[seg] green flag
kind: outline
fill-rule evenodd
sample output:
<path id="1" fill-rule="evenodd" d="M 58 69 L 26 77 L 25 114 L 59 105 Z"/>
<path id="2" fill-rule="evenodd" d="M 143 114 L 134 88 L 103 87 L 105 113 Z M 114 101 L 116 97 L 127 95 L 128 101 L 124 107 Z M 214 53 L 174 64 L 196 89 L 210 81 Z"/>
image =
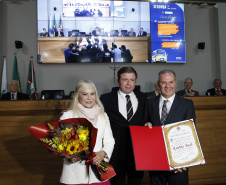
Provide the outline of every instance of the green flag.
<path id="1" fill-rule="evenodd" d="M 53 25 L 53 29 L 52 27 L 53 31 L 53 37 L 55 37 L 55 34 L 57 30 L 56 22 L 55 18 L 55 14 L 54 13 Z"/>
<path id="2" fill-rule="evenodd" d="M 18 83 L 18 90 L 16 91 L 21 92 L 21 86 L 18 70 L 17 59 L 15 55 L 14 59 L 14 63 L 13 76 L 13 80 L 17 81 Z"/>

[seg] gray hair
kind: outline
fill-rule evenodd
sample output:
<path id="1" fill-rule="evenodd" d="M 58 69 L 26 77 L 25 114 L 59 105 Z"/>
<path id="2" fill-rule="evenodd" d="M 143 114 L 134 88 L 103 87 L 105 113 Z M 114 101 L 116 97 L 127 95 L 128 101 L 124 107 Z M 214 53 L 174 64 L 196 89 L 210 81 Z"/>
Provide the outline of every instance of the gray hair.
<path id="1" fill-rule="evenodd" d="M 158 75 L 158 81 L 160 81 L 160 79 L 161 75 L 166 73 L 170 73 L 174 75 L 176 81 L 176 74 L 173 70 L 169 69 L 165 69 L 161 71 L 160 71 Z"/>

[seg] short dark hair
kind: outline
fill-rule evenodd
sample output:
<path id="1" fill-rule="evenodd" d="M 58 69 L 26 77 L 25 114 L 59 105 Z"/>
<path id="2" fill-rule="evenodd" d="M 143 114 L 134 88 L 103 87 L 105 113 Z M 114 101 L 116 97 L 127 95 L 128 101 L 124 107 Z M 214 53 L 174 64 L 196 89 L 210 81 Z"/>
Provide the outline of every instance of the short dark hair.
<path id="1" fill-rule="evenodd" d="M 117 45 L 115 44 L 113 44 L 113 48 L 117 48 Z"/>
<path id="2" fill-rule="evenodd" d="M 108 50 L 108 45 L 107 44 L 103 44 L 104 51 Z"/>
<path id="3" fill-rule="evenodd" d="M 126 50 L 126 46 L 125 45 L 121 45 L 122 50 L 125 51 Z"/>
<path id="4" fill-rule="evenodd" d="M 163 74 L 168 73 L 172 73 L 174 76 L 176 81 L 176 74 L 173 70 L 169 69 L 165 69 L 161 71 L 160 71 L 158 75 L 158 81 L 160 81 L 160 76 Z"/>
<path id="5" fill-rule="evenodd" d="M 120 80 L 121 74 L 124 73 L 134 73 L 136 77 L 136 80 L 138 76 L 137 73 L 134 68 L 130 66 L 125 66 L 127 67 L 123 67 L 118 70 L 117 74 L 118 80 Z"/>
<path id="6" fill-rule="evenodd" d="M 72 50 L 72 49 L 75 45 L 72 43 L 69 44 L 69 49 Z"/>

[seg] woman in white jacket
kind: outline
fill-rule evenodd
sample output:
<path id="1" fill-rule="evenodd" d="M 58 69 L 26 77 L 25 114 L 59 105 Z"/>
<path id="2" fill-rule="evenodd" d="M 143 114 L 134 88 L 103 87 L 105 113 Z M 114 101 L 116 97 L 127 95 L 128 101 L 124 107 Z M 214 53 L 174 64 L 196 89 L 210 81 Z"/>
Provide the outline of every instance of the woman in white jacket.
<path id="1" fill-rule="evenodd" d="M 95 156 L 93 158 L 93 165 L 99 165 L 102 160 L 108 162 L 110 158 L 113 151 L 114 144 L 115 142 L 112 133 L 108 117 L 104 111 L 103 105 L 99 99 L 95 85 L 91 81 L 85 80 L 81 80 L 78 84 L 75 89 L 74 95 L 70 109 L 66 112 L 64 112 L 60 119 L 61 120 L 72 118 L 85 118 L 92 123 L 94 127 L 98 129 L 95 147 L 94 147 L 93 151 L 95 152 Z M 89 174 L 88 174 L 84 159 L 82 162 L 79 157 L 75 157 L 69 160 L 64 159 L 63 166 L 62 174 L 60 180 L 60 182 L 66 185 L 82 185 L 86 184 L 99 185 L 110 185 L 109 181 L 102 182 L 97 179 L 90 166 L 89 167 Z"/>

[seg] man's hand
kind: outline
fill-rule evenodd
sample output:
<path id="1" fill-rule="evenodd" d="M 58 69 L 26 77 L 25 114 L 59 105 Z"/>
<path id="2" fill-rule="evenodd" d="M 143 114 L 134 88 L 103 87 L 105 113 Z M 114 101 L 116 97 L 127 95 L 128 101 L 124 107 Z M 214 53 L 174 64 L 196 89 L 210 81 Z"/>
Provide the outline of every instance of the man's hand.
<path id="1" fill-rule="evenodd" d="M 192 92 L 188 93 L 188 96 L 194 96 L 195 94 L 195 92 Z"/>
<path id="2" fill-rule="evenodd" d="M 150 128 L 151 129 L 153 125 L 149 122 L 147 122 L 147 124 L 146 122 L 144 126 L 146 126 Z"/>
<path id="3" fill-rule="evenodd" d="M 223 94 L 221 90 L 217 92 L 216 91 L 216 96 L 222 96 Z"/>
<path id="4" fill-rule="evenodd" d="M 177 172 L 182 173 L 183 171 L 187 171 L 187 168 L 183 167 L 182 168 L 178 168 L 173 172 L 175 173 L 179 173 Z"/>

